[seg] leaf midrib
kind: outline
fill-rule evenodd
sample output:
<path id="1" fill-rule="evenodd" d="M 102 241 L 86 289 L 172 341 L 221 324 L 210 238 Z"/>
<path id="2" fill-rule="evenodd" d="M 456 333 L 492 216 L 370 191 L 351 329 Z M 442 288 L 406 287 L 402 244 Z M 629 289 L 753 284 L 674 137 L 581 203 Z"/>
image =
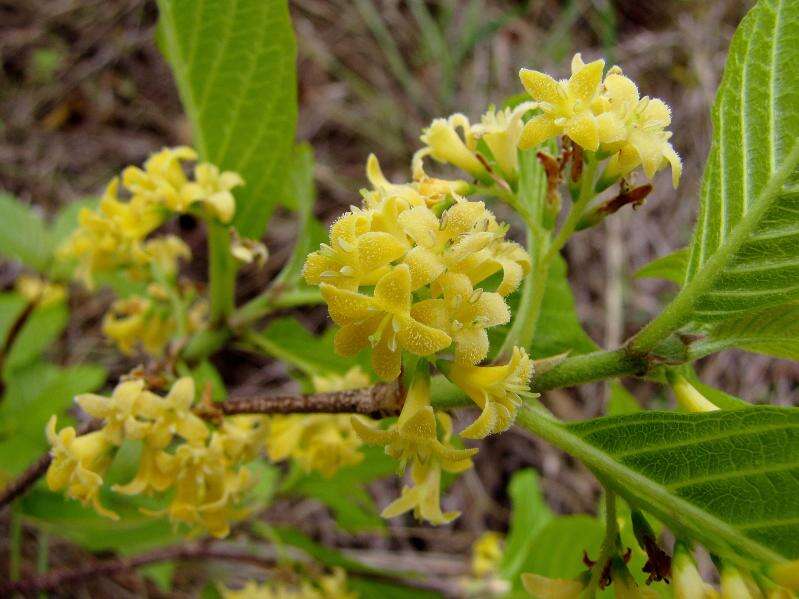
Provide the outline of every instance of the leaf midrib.
<path id="1" fill-rule="evenodd" d="M 750 565 L 750 561 L 737 553 L 741 549 L 753 559 L 768 563 L 785 562 L 785 558 L 781 555 L 742 534 L 740 530 L 685 500 L 672 494 L 668 489 L 616 460 L 612 455 L 601 450 L 575 435 L 558 422 L 541 417 L 528 410 L 524 410 L 517 416 L 517 423 L 577 458 L 590 468 L 598 472 L 619 494 L 646 509 L 674 528 L 689 529 L 694 537 L 712 550 L 725 544 L 731 551 L 724 552 L 727 558 L 745 565 Z"/>
<path id="2" fill-rule="evenodd" d="M 662 313 L 641 330 L 629 343 L 629 349 L 634 353 L 645 354 L 666 337 L 690 320 L 694 304 L 699 297 L 711 287 L 729 261 L 750 236 L 780 193 L 786 181 L 799 164 L 799 142 L 794 142 L 792 149 L 779 169 L 774 172 L 750 209 L 737 224 L 712 256 L 705 262 Z"/>

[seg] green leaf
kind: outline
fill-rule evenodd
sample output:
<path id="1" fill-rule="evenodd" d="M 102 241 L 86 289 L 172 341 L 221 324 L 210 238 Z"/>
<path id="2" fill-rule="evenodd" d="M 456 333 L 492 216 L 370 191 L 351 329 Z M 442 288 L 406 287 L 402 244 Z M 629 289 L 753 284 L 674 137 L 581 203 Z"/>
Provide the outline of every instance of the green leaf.
<path id="1" fill-rule="evenodd" d="M 799 143 L 799 69 L 794 68 L 799 60 L 799 1 L 761 0 L 742 21 L 732 41 L 726 67 L 713 110 L 714 137 L 702 184 L 699 221 L 691 247 L 685 289 L 695 292 L 693 317 L 699 321 L 713 321 L 756 308 L 781 304 L 799 297 L 799 266 Z"/>
<path id="2" fill-rule="evenodd" d="M 0 255 L 8 259 L 20 261 L 26 266 L 40 272 L 46 269 L 52 255 L 52 243 L 43 219 L 33 209 L 6 193 L 0 191 Z"/>
<path id="3" fill-rule="evenodd" d="M 313 239 L 312 230 L 314 224 L 313 213 L 313 207 L 316 196 L 316 192 L 314 184 L 314 162 L 313 151 L 310 145 L 306 143 L 295 147 L 288 179 L 288 190 L 286 195 L 288 207 L 296 211 L 297 231 L 297 238 L 291 256 L 275 280 L 274 285 L 294 286 L 299 282 L 303 266 L 307 256 L 312 250 Z"/>
<path id="4" fill-rule="evenodd" d="M 744 313 L 711 325 L 703 338 L 691 345 L 692 356 L 699 357 L 731 347 L 738 348 L 775 357 L 799 361 L 799 301 Z"/>
<path id="5" fill-rule="evenodd" d="M 364 460 L 357 465 L 340 469 L 333 477 L 328 479 L 317 473 L 306 474 L 291 482 L 287 490 L 292 494 L 313 498 L 323 503 L 330 508 L 337 523 L 343 530 L 354 533 L 364 531 L 385 530 L 385 522 L 378 514 L 378 509 L 364 485 L 371 481 L 389 476 L 396 473 L 396 462 L 387 456 L 379 447 L 363 447 L 359 450 L 365 454 Z M 346 489 L 347 493 L 342 493 L 342 489 Z"/>
<path id="6" fill-rule="evenodd" d="M 569 352 L 573 355 L 588 353 L 599 348 L 583 329 L 578 316 L 572 292 L 568 281 L 566 262 L 559 256 L 554 259 L 551 267 L 532 348 L 533 355 L 538 358 Z"/>
<path id="7" fill-rule="evenodd" d="M 641 268 L 635 273 L 634 277 L 638 279 L 645 278 L 664 279 L 680 285 L 684 283 L 689 257 L 689 248 L 682 248 L 671 253 L 653 260 Z"/>
<path id="8" fill-rule="evenodd" d="M 287 317 L 272 321 L 264 331 L 251 336 L 252 340 L 263 350 L 277 358 L 300 369 L 308 375 L 343 374 L 358 363 L 350 358 L 344 358 L 336 354 L 333 349 L 332 330 L 320 337 L 314 336 L 309 332 L 294 318 Z"/>
<path id="9" fill-rule="evenodd" d="M 90 551 L 114 550 L 123 554 L 133 554 L 181 540 L 184 536 L 174 530 L 164 519 L 146 515 L 139 511 L 141 503 L 137 498 L 114 494 L 115 501 L 111 503 L 103 496 L 103 502 L 120 515 L 119 521 L 112 521 L 83 506 L 77 501 L 66 498 L 63 494 L 46 491 L 40 488 L 35 488 L 24 496 L 19 503 L 21 512 L 30 523 L 41 529 L 79 544 Z"/>
<path id="10" fill-rule="evenodd" d="M 97 390 L 107 378 L 105 369 L 97 365 L 85 364 L 62 368 L 46 363 L 38 362 L 16 371 L 9 380 L 0 410 L 0 470 L 17 474 L 48 448 L 44 432 L 45 426 L 51 415 L 59 415 L 59 428 L 69 423 L 62 416 L 73 404 L 74 395 Z"/>
<path id="11" fill-rule="evenodd" d="M 554 519 L 544 526 L 532 540 L 532 549 L 522 571 L 535 573 L 552 578 L 574 578 L 587 569 L 581 560 L 583 549 L 590 555 L 596 556 L 604 534 L 604 527 L 598 520 L 586 515 L 576 515 L 574 516 L 562 516 Z"/>
<path id="12" fill-rule="evenodd" d="M 69 310 L 63 302 L 47 306 L 37 307 L 31 314 L 20 331 L 11 349 L 3 366 L 3 376 L 7 378 L 10 372 L 27 365 L 35 360 L 53 343 L 58 339 L 68 323 L 69 317 Z"/>
<path id="13" fill-rule="evenodd" d="M 514 473 L 509 484 L 508 491 L 511 498 L 512 508 L 511 520 L 499 572 L 501 577 L 514 582 L 522 571 L 530 555 L 535 549 L 533 545 L 535 534 L 552 519 L 553 515 L 542 494 L 537 473 L 531 469 L 524 469 Z"/>
<path id="14" fill-rule="evenodd" d="M 648 511 L 679 535 L 697 540 L 712 552 L 729 560 L 751 566 L 753 562 L 772 562 L 799 558 L 799 410 L 793 408 L 754 407 L 746 409 L 696 414 L 649 412 L 617 417 L 607 417 L 565 426 L 530 410 L 519 414 L 518 422 L 582 461 L 633 506 Z"/>
<path id="15" fill-rule="evenodd" d="M 610 391 L 610 395 L 607 407 L 606 414 L 612 416 L 637 413 L 641 411 L 641 406 L 633 395 L 618 381 L 614 380 L 609 383 Z"/>
<path id="16" fill-rule="evenodd" d="M 28 303 L 22 296 L 16 293 L 0 293 L 0 346 L 4 345 L 16 321 L 22 314 Z"/>
<path id="17" fill-rule="evenodd" d="M 196 2 L 192 0 L 159 0 L 160 18 L 160 41 L 173 70 L 182 101 L 193 127 L 195 145 L 202 158 L 223 168 L 239 172 L 247 184 L 236 191 L 236 213 L 234 224 L 242 235 L 257 238 L 262 235 L 270 214 L 279 201 L 293 147 L 296 123 L 296 46 L 286 0 L 221 0 L 213 2 Z"/>

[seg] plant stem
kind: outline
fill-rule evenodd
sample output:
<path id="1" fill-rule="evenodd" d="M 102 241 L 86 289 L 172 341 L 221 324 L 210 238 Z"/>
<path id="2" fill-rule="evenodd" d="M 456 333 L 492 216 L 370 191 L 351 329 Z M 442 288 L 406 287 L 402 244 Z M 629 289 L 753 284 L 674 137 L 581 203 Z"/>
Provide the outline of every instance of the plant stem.
<path id="1" fill-rule="evenodd" d="M 227 228 L 220 223 L 208 221 L 207 225 L 208 237 L 209 278 L 210 318 L 214 324 L 224 321 L 234 308 L 234 294 L 236 271 L 235 260 L 230 251 L 230 240 Z"/>
<path id="2" fill-rule="evenodd" d="M 773 174 L 766 185 L 753 203 L 751 208 L 732 230 L 726 240 L 718 249 L 694 274 L 692 279 L 685 285 L 674 299 L 660 314 L 637 333 L 627 344 L 632 353 L 645 354 L 691 319 L 695 302 L 712 287 L 729 261 L 743 244 L 749 239 L 755 228 L 760 222 L 787 180 L 799 162 L 799 143 L 795 143 L 793 148 L 778 171 Z"/>
<path id="3" fill-rule="evenodd" d="M 235 311 L 229 318 L 229 323 L 232 328 L 238 329 L 254 322 L 276 310 L 290 308 L 299 306 L 321 304 L 323 300 L 318 289 L 307 289 L 279 290 L 270 288 L 251 300 Z"/>
<path id="4" fill-rule="evenodd" d="M 581 177 L 580 192 L 578 197 L 571 207 L 566 219 L 557 234 L 543 260 L 550 263 L 575 231 L 585 209 L 590 201 L 595 197 L 594 190 L 594 181 L 597 168 L 597 160 L 587 152 L 584 155 L 585 160 L 583 173 Z"/>
<path id="5" fill-rule="evenodd" d="M 605 489 L 605 535 L 601 546 L 599 555 L 592 569 L 591 578 L 585 592 L 586 596 L 591 598 L 595 597 L 597 589 L 601 580 L 607 569 L 608 563 L 619 550 L 619 532 L 616 508 L 616 494 L 612 491 Z"/>
<path id="6" fill-rule="evenodd" d="M 589 382 L 626 375 L 643 376 L 650 370 L 651 365 L 645 357 L 633 355 L 623 348 L 615 350 L 594 352 L 568 358 L 554 368 L 535 377 L 530 388 L 538 392 L 559 388 L 570 387 Z"/>

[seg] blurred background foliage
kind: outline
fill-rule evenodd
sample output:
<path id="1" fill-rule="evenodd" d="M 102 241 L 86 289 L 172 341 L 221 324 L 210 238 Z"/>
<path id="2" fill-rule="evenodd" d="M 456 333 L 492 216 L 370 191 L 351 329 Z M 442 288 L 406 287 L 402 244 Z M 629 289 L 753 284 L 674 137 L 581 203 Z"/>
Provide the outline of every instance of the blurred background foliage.
<path id="1" fill-rule="evenodd" d="M 674 108 L 673 141 L 685 164 L 683 184 L 675 193 L 662 174 L 645 206 L 577 236 L 565 251 L 575 300 L 586 331 L 599 345 L 614 346 L 638 328 L 676 290 L 671 283 L 632 276 L 641 266 L 688 243 L 696 211 L 699 179 L 710 139 L 710 109 L 731 34 L 750 3 L 743 0 L 663 0 L 592 0 L 507 2 L 492 0 L 292 0 L 291 9 L 298 40 L 299 139 L 312 144 L 316 160 L 317 216 L 325 223 L 358 199 L 357 190 L 366 184 L 363 165 L 369 152 L 376 152 L 389 178 L 405 181 L 421 129 L 434 117 L 460 111 L 475 120 L 490 102 L 498 104 L 521 91 L 516 72 L 522 65 L 565 75 L 574 51 L 620 63 L 646 94 L 661 97 Z M 59 213 L 75 216 L 74 203 L 96 195 L 123 165 L 139 163 L 160 146 L 190 143 L 190 132 L 168 67 L 155 42 L 156 6 L 145 0 L 54 0 L 35 2 L 0 0 L 0 188 L 29 204 L 33 212 L 55 224 L 41 238 L 57 238 Z M 295 545 L 331 566 L 344 557 L 320 549 L 316 542 L 347 549 L 349 558 L 369 555 L 371 565 L 418 568 L 447 577 L 467 572 L 469 546 L 484 529 L 510 530 L 502 574 L 534 570 L 547 575 L 569 575 L 556 569 L 577 537 L 589 549 L 600 542 L 601 529 L 594 517 L 569 515 L 596 511 L 598 486 L 582 466 L 519 430 L 483 442 L 475 467 L 454 483 L 447 501 L 465 513 L 452 528 L 421 528 L 405 520 L 381 521 L 374 510 L 397 492 L 397 480 L 382 480 L 346 498 L 322 478 L 290 473 L 259 526 L 249 532 Z M 100 387 L 136 365 L 109 352 L 98 332 L 109 298 L 75 289 L 68 309 L 40 309 L 27 325 L 41 327 L 4 367 L 19 369 L 15 393 L 33 403 L 44 394 L 65 408 L 75 393 Z M 702 380 L 751 401 L 786 405 L 799 380 L 798 364 L 726 351 L 697 364 Z M 636 400 L 657 407 L 673 400 L 645 383 L 615 384 L 548 393 L 548 403 L 561 418 L 587 418 L 602 413 L 636 410 Z M 285 364 L 230 350 L 203 367 L 208 377 L 221 373 L 228 387 L 246 393 L 248 389 L 296 390 Z M 245 268 L 240 292 L 248 296 L 263 288 L 290 256 L 296 234 L 291 212 L 277 211 L 266 239 L 272 256 L 265 269 Z M 27 453 L 1 457 L 16 472 L 45 446 L 39 431 L 26 429 L 26 408 L 2 404 L 5 422 L 18 423 L 11 433 L 31 440 Z M 92 547 L 92 522 L 76 504 L 74 512 L 60 511 L 61 522 L 49 520 L 49 529 Z M 306 330 L 281 332 L 293 322 L 277 320 L 268 328 L 281 340 L 326 328 L 326 311 L 318 308 L 294 311 Z M 392 464 L 370 455 L 369 470 L 357 466 L 343 474 L 348 488 L 392 473 Z M 184 218 L 175 226 L 200 257 L 205 241 L 201 226 Z M 25 498 L 27 514 L 53 515 L 46 493 Z M 10 293 L 0 298 L 0 327 L 13 320 L 19 302 Z M 53 565 L 81 560 L 81 549 L 65 544 L 52 554 Z M 18 263 L 1 263 L 0 288 L 10 289 L 22 270 Z M 540 564 L 523 563 L 531 544 L 549 547 Z M 207 575 L 186 569 L 176 579 L 186 590 Z M 165 531 L 140 522 L 142 544 Z M 206 267 L 201 257 L 188 268 L 200 280 Z M 7 514 L 0 523 L 1 538 L 12 538 Z M 267 484 L 258 499 L 266 504 L 275 490 Z M 103 545 L 134 547 L 120 530 L 120 540 Z M 158 581 L 173 574 L 156 568 L 149 571 Z M 45 261 L 48 248 L 29 259 Z M 536 531 L 515 539 L 513 530 Z M 115 467 L 124 472 L 124 454 Z M 517 497 L 527 498 L 521 511 Z"/>

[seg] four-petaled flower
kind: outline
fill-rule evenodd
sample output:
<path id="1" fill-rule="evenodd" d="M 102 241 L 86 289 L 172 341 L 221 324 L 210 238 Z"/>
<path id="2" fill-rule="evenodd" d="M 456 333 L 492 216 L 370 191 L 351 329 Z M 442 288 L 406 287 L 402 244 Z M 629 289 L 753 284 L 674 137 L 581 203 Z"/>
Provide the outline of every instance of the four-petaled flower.
<path id="1" fill-rule="evenodd" d="M 465 438 L 482 438 L 490 434 L 502 432 L 508 429 L 515 418 L 523 397 L 532 395 L 529 390 L 529 386 L 533 371 L 532 362 L 523 348 L 514 347 L 512 355 L 507 364 L 496 366 L 481 366 L 453 365 L 448 376 L 460 388 L 482 409 L 481 415 L 470 425 L 459 434 Z"/>
<path id="2" fill-rule="evenodd" d="M 452 338 L 455 345 L 455 362 L 472 365 L 481 361 L 487 356 L 489 348 L 489 340 L 486 328 L 507 323 L 510 319 L 510 311 L 502 296 L 494 292 L 485 292 L 480 288 L 474 289 L 467 275 L 453 273 L 445 273 L 438 282 L 443 292 L 443 298 L 430 299 L 419 302 L 413 306 L 412 314 L 421 322 L 446 331 Z"/>
<path id="3" fill-rule="evenodd" d="M 519 147 L 525 149 L 536 146 L 550 138 L 563 134 L 587 150 L 596 151 L 608 131 L 601 128 L 592 107 L 599 91 L 605 64 L 603 60 L 597 60 L 587 64 L 583 63 L 580 54 L 576 54 L 572 62 L 572 76 L 567 80 L 557 81 L 545 73 L 528 69 L 521 69 L 519 74 L 523 86 L 537 104 L 542 113 L 532 118 L 526 123 L 522 132 Z"/>
<path id="4" fill-rule="evenodd" d="M 402 264 L 395 267 L 378 281 L 371 296 L 323 283 L 320 287 L 323 297 L 327 303 L 331 318 L 342 327 L 335 336 L 335 349 L 344 356 L 354 355 L 368 345 L 372 345 L 372 363 L 376 373 L 383 379 L 391 380 L 399 376 L 402 348 L 420 356 L 431 355 L 449 346 L 452 340 L 445 332 L 421 323 L 411 315 L 411 276 L 407 265 Z"/>

